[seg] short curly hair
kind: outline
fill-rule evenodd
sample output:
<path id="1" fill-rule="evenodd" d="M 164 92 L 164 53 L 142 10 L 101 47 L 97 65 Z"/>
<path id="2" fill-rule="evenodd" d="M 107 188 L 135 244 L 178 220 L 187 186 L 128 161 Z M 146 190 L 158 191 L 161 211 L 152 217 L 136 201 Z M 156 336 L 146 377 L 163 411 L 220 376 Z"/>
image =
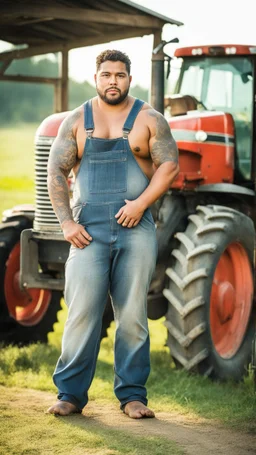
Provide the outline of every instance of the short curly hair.
<path id="1" fill-rule="evenodd" d="M 120 51 L 116 50 L 105 50 L 98 55 L 96 59 L 96 72 L 98 72 L 102 63 L 106 61 L 115 61 L 113 62 L 119 61 L 123 62 L 125 64 L 128 75 L 130 75 L 131 62 L 128 56 L 124 53 Z"/>

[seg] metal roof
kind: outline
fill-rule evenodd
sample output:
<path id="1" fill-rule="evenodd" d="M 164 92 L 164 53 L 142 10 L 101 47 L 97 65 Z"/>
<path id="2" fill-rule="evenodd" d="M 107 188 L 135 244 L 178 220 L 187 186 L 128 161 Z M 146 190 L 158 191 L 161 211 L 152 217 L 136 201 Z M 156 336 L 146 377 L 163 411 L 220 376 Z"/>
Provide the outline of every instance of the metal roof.
<path id="1" fill-rule="evenodd" d="M 54 0 L 50 1 L 14 0 L 0 0 L 0 40 L 6 41 L 18 47 L 19 51 L 0 52 L 0 60 L 6 60 L 10 58 L 23 58 L 50 52 L 54 52 L 103 43 L 115 40 L 140 36 L 151 34 L 161 30 L 164 24 L 184 25 L 182 23 L 157 13 L 128 0 Z"/>

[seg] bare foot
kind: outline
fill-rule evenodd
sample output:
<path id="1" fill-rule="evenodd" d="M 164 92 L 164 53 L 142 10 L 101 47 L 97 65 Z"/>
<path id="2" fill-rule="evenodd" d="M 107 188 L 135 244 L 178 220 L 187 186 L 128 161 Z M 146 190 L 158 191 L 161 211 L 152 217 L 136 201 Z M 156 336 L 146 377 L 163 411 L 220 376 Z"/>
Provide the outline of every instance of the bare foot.
<path id="1" fill-rule="evenodd" d="M 155 416 L 154 412 L 145 406 L 142 402 L 138 401 L 131 401 L 126 404 L 124 410 L 125 414 L 126 414 L 131 418 L 135 419 L 146 418 L 151 418 L 155 417 Z"/>
<path id="2" fill-rule="evenodd" d="M 47 410 L 47 413 L 50 413 L 56 415 L 67 416 L 74 413 L 81 413 L 81 411 L 73 404 L 69 402 L 59 400 L 52 406 Z"/>

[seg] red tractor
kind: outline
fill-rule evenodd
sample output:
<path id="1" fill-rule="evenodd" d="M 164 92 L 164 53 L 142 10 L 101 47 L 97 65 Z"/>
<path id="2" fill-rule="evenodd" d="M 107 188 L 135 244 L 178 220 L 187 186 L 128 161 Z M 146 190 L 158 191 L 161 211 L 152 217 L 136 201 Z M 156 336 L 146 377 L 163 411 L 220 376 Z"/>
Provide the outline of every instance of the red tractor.
<path id="1" fill-rule="evenodd" d="M 255 141 L 256 47 L 235 45 L 189 47 L 176 50 L 172 66 L 179 65 L 179 77 L 174 95 L 165 98 L 166 113 L 170 113 L 169 122 L 180 151 L 180 173 L 167 194 L 152 207 L 157 229 L 159 252 L 157 265 L 148 296 L 148 316 L 152 319 L 165 318 L 170 353 L 177 367 L 222 380 L 241 380 L 252 360 L 252 348 L 255 335 L 254 305 L 255 195 L 255 168 L 256 146 Z M 36 341 L 47 341 L 47 333 L 51 330 L 59 308 L 64 286 L 64 266 L 70 246 L 64 240 L 48 196 L 46 180 L 48 154 L 59 127 L 67 112 L 47 117 L 38 128 L 35 141 L 36 207 L 17 207 L 5 213 L 0 232 L 0 265 L 1 269 L 0 324 L 2 341 L 21 343 Z M 113 317 L 109 299 L 104 316 L 102 336 L 106 335 L 106 330 Z"/>

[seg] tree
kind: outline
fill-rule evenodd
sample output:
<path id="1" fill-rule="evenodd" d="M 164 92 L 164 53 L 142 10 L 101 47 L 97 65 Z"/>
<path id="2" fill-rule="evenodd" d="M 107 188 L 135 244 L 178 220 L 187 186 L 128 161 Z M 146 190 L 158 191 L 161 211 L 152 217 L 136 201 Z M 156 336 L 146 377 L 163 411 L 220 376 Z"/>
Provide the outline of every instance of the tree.
<path id="1" fill-rule="evenodd" d="M 44 118 L 53 113 L 53 108 L 54 90 L 53 86 L 46 84 L 16 82 L 2 81 L 0 84 L 0 105 L 2 108 L 0 111 L 0 119 L 1 125 L 10 124 L 21 122 L 36 122 L 40 123 Z M 16 60 L 11 64 L 6 73 L 14 75 L 20 74 L 21 75 L 58 77 L 58 65 L 56 60 L 32 58 L 30 59 Z M 95 88 L 88 82 L 79 83 L 71 79 L 69 81 L 69 105 L 70 111 L 92 97 L 96 94 Z M 148 102 L 148 91 L 139 86 L 132 87 L 130 93 L 134 96 L 142 99 Z"/>

